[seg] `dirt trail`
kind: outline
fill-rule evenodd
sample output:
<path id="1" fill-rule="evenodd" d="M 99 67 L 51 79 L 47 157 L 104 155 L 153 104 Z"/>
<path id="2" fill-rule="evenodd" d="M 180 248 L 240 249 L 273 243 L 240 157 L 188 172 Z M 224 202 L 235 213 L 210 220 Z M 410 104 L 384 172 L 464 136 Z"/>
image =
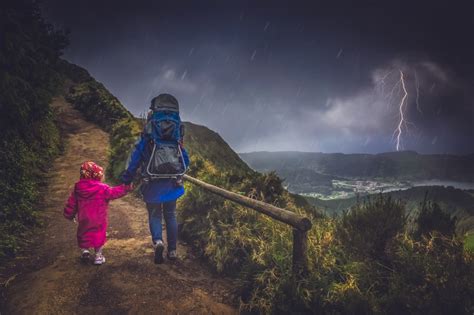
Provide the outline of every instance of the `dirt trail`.
<path id="1" fill-rule="evenodd" d="M 66 199 L 78 177 L 78 169 L 81 162 L 88 159 L 96 161 L 102 165 L 107 165 L 109 136 L 95 125 L 88 122 L 62 98 L 57 98 L 52 105 L 58 113 L 59 121 L 67 143 L 64 154 L 55 160 L 49 173 L 48 186 L 44 188 L 45 200 L 42 205 L 42 218 L 46 224 L 32 242 L 31 248 L 20 258 L 27 261 L 20 270 L 20 274 L 10 282 L 6 295 L 6 314 L 39 314 L 104 313 L 117 314 L 136 313 L 171 314 L 233 314 L 238 312 L 232 302 L 232 286 L 230 281 L 213 276 L 205 266 L 194 257 L 188 247 L 180 243 L 178 251 L 181 260 L 174 263 L 166 262 L 161 265 L 155 265 L 152 260 L 153 251 L 150 245 L 146 212 L 143 202 L 132 196 L 110 202 L 109 210 L 110 221 L 108 233 L 108 240 L 104 252 L 108 261 L 103 266 L 83 265 L 78 260 L 79 251 L 76 246 L 75 234 L 76 226 L 62 217 L 62 210 Z"/>

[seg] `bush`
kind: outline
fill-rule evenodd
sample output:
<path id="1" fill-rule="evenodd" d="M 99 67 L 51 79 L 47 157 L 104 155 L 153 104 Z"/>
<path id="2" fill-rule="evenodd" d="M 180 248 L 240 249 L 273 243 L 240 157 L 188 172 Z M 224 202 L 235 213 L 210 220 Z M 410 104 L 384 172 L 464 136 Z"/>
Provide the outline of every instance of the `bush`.
<path id="1" fill-rule="evenodd" d="M 53 96 L 59 93 L 62 88 L 62 77 L 58 70 L 59 58 L 68 41 L 65 33 L 54 29 L 41 18 L 38 7 L 35 3 L 27 1 L 3 1 L 0 6 L 0 27 L 2 36 L 0 48 L 0 203 L 0 258 L 14 255 L 18 245 L 18 237 L 36 223 L 36 211 L 34 205 L 37 201 L 38 188 L 41 183 L 40 173 L 49 168 L 48 165 L 60 149 L 59 131 L 55 124 L 55 118 L 49 105 Z"/>
<path id="2" fill-rule="evenodd" d="M 400 201 L 396 201 L 389 197 L 386 198 L 381 194 L 373 199 L 368 198 L 363 203 L 359 203 L 352 207 L 348 213 L 343 214 L 337 228 L 338 239 L 344 247 L 347 252 L 358 258 L 365 257 L 372 259 L 382 259 L 385 254 L 385 249 L 388 243 L 391 239 L 405 228 L 406 220 L 404 204 Z"/>
<path id="3" fill-rule="evenodd" d="M 421 205 L 421 209 L 415 222 L 415 237 L 420 238 L 423 236 L 426 236 L 434 231 L 436 231 L 444 235 L 449 237 L 455 235 L 456 225 L 456 217 L 451 218 L 449 214 L 443 211 L 437 203 L 428 201 L 427 202 L 425 197 L 425 201 Z"/>
<path id="4" fill-rule="evenodd" d="M 381 308 L 392 314 L 412 313 L 441 314 L 472 314 L 474 307 L 472 299 L 474 295 L 474 270 L 471 256 L 464 254 L 463 244 L 454 238 L 445 236 L 437 232 L 422 236 L 421 240 L 414 240 L 407 234 L 400 234 L 391 245 L 388 251 L 393 271 L 387 281 L 388 285 L 388 291 L 381 304 Z"/>

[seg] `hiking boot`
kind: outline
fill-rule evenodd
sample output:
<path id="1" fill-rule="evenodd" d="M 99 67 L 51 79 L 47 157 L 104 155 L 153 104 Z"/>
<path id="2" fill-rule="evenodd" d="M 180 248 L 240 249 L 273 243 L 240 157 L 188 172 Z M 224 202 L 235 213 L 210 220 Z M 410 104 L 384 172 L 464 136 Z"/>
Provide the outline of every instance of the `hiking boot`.
<path id="1" fill-rule="evenodd" d="M 96 254 L 94 261 L 94 265 L 103 265 L 101 264 L 105 263 L 105 257 L 104 255 L 100 253 L 101 254 Z"/>
<path id="2" fill-rule="evenodd" d="M 88 263 L 90 259 L 90 251 L 86 249 L 84 249 L 81 254 L 80 259 L 82 263 Z"/>
<path id="3" fill-rule="evenodd" d="M 177 259 L 178 258 L 177 251 L 175 250 L 170 250 L 172 251 L 168 251 L 167 257 L 168 259 L 173 261 Z"/>
<path id="4" fill-rule="evenodd" d="M 161 240 L 159 240 L 154 243 L 155 252 L 154 257 L 154 263 L 157 264 L 162 264 L 164 260 L 163 257 L 164 244 L 163 243 Z"/>

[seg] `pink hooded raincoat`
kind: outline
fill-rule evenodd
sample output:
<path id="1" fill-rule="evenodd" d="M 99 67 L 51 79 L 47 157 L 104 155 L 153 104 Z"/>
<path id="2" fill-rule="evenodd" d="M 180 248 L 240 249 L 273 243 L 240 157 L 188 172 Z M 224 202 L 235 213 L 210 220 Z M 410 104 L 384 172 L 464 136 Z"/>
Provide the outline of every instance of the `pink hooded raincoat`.
<path id="1" fill-rule="evenodd" d="M 129 191 L 129 186 L 122 185 L 115 187 L 111 187 L 104 183 L 96 179 L 91 179 L 81 178 L 75 185 L 74 189 L 70 196 L 64 209 L 64 218 L 71 220 L 76 217 L 78 224 L 77 237 L 79 248 L 98 248 L 103 246 L 106 241 L 106 233 L 108 222 L 108 205 L 109 201 L 123 196 Z"/>

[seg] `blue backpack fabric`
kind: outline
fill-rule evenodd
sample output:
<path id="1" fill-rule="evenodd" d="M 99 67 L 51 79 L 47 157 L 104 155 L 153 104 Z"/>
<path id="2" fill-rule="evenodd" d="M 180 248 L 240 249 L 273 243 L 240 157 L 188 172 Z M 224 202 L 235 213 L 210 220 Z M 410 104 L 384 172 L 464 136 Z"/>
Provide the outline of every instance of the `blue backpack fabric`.
<path id="1" fill-rule="evenodd" d="M 144 171 L 146 176 L 152 179 L 161 178 L 175 178 L 184 174 L 186 170 L 186 166 L 183 158 L 183 154 L 181 149 L 181 145 L 184 135 L 184 125 L 182 125 L 179 113 L 170 111 L 160 111 L 153 112 L 147 123 L 145 130 L 146 135 L 151 141 L 149 142 L 151 155 L 146 163 Z"/>
<path id="2" fill-rule="evenodd" d="M 184 127 L 181 123 L 180 115 L 176 112 L 166 111 L 155 111 L 148 120 L 146 127 L 146 133 L 151 136 L 153 140 L 157 143 L 170 143 L 177 144 L 182 141 L 184 134 Z"/>

